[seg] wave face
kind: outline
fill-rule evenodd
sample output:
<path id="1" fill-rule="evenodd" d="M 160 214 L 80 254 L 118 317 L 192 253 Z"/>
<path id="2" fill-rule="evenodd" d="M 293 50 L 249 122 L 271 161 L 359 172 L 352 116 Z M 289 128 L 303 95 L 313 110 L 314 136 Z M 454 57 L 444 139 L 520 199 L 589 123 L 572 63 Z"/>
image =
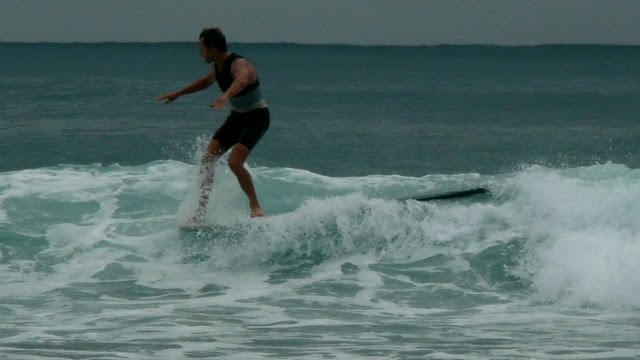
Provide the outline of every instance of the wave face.
<path id="1" fill-rule="evenodd" d="M 218 168 L 205 229 L 178 230 L 193 212 L 197 193 L 197 166 L 177 161 L 158 161 L 138 166 L 67 165 L 0 173 L 0 268 L 1 278 L 0 312 L 5 320 L 0 328 L 0 354 L 15 359 L 59 357 L 122 358 L 266 357 L 411 358 L 485 355 L 492 358 L 560 357 L 567 353 L 588 355 L 595 345 L 599 357 L 626 357 L 637 353 L 637 328 L 640 304 L 640 204 L 640 171 L 612 163 L 565 169 L 530 166 L 509 174 L 493 175 L 466 174 L 411 177 L 384 175 L 357 177 L 327 177 L 299 169 L 260 167 L 251 169 L 267 218 L 249 219 L 248 202 L 227 167 Z M 470 188 L 482 185 L 493 194 L 454 201 L 419 202 L 393 200 L 427 192 Z"/>

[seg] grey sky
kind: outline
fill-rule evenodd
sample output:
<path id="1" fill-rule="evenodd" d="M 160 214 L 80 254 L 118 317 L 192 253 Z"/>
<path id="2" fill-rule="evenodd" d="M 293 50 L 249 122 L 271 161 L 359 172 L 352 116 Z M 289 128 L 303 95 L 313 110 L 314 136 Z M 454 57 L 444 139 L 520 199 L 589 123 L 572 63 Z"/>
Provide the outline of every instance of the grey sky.
<path id="1" fill-rule="evenodd" d="M 231 42 L 287 42 L 310 43 L 385 44 L 498 44 L 502 45 L 560 43 L 640 44 L 640 0 L 0 0 L 0 41 L 48 42 L 151 41 L 195 41 L 201 28 L 215 25 L 220 26 Z"/>

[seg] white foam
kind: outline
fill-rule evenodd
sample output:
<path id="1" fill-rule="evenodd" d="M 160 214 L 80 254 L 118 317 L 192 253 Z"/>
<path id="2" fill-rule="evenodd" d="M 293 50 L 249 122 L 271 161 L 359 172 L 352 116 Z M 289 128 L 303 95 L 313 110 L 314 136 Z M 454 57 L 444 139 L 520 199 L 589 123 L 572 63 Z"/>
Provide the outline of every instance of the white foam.
<path id="1" fill-rule="evenodd" d="M 513 185 L 518 194 L 513 201 L 504 205 L 512 214 L 512 225 L 529 239 L 529 252 L 518 273 L 531 281 L 539 301 L 561 301 L 581 305 L 596 304 L 602 306 L 640 306 L 640 279 L 636 276 L 640 271 L 640 211 L 640 183 L 638 171 L 610 164 L 581 169 L 555 170 L 535 167 L 518 174 L 513 180 Z"/>
<path id="2" fill-rule="evenodd" d="M 478 203 L 435 203 L 401 202 L 382 199 L 390 194 L 404 195 L 441 186 L 479 180 L 477 175 L 416 177 L 374 176 L 358 178 L 331 178 L 294 169 L 252 168 L 264 197 L 264 207 L 274 206 L 292 211 L 276 218 L 249 219 L 245 196 L 226 167 L 218 167 L 208 221 L 226 230 L 224 241 L 210 244 L 207 249 L 212 259 L 205 265 L 212 269 L 236 269 L 264 264 L 289 251 L 294 257 L 320 254 L 327 259 L 338 259 L 357 254 L 366 254 L 374 259 L 407 262 L 443 253 L 461 260 L 454 264 L 459 272 L 469 270 L 461 255 L 479 253 L 488 247 L 518 238 L 527 238 L 527 256 L 521 259 L 516 274 L 531 282 L 538 298 L 542 301 L 562 299 L 579 303 L 595 303 L 609 306 L 638 304 L 640 284 L 632 275 L 638 272 L 640 222 L 640 204 L 633 200 L 640 196 L 640 176 L 637 171 L 610 164 L 579 169 L 556 170 L 533 166 L 508 178 L 497 177 L 493 180 L 498 201 Z M 134 253 L 153 262 L 131 265 L 142 284 L 180 283 L 187 292 L 195 292 L 203 283 L 186 275 L 180 254 L 170 256 L 170 251 L 178 250 L 179 234 L 174 228 L 180 217 L 187 217 L 194 203 L 189 194 L 197 194 L 196 166 L 175 162 L 158 162 L 138 167 L 66 167 L 5 173 L 0 178 L 5 187 L 0 195 L 0 201 L 32 197 L 51 198 L 70 203 L 93 201 L 99 205 L 98 210 L 84 215 L 81 222 L 52 224 L 44 234 L 51 246 L 47 254 L 60 259 L 71 256 L 72 260 L 56 266 L 61 275 L 47 277 L 53 282 L 42 287 L 48 289 L 84 279 L 120 257 Z M 150 199 L 159 194 L 167 196 L 158 208 L 136 207 L 135 200 L 123 214 L 123 202 L 130 198 Z M 374 296 L 364 291 L 358 295 L 364 303 Z M 3 209 L 0 216 L 9 222 L 12 216 Z M 15 282 L 30 276 L 13 274 Z M 268 189 L 291 188 L 271 194 Z M 299 196 L 283 197 L 291 190 Z M 90 263 L 94 267 L 83 267 L 82 262 Z"/>

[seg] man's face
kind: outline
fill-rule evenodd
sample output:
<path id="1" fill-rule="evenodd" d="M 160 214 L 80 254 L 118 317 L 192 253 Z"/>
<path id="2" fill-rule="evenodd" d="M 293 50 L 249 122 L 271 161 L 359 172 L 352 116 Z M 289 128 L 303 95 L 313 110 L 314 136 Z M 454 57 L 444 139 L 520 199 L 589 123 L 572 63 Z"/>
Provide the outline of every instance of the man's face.
<path id="1" fill-rule="evenodd" d="M 200 38 L 199 43 L 200 49 L 200 53 L 204 59 L 207 63 L 212 63 L 214 60 L 213 56 L 214 50 L 213 48 L 208 48 L 204 43 L 202 38 Z"/>

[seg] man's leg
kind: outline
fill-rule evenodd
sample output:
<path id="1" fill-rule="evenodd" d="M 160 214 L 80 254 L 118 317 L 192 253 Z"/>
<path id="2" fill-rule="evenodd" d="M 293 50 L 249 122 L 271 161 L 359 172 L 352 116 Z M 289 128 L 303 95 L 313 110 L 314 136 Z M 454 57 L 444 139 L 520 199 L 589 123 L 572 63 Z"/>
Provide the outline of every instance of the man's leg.
<path id="1" fill-rule="evenodd" d="M 192 220 L 195 223 L 199 223 L 205 220 L 207 206 L 212 188 L 213 184 L 214 170 L 215 163 L 221 155 L 223 155 L 225 151 L 221 143 L 217 140 L 213 139 L 209 144 L 207 150 L 203 156 L 201 162 L 200 175 L 201 181 L 199 202 L 198 203 L 198 207 Z"/>
<path id="2" fill-rule="evenodd" d="M 251 176 L 247 169 L 244 166 L 245 162 L 251 151 L 245 145 L 238 143 L 233 148 L 228 160 L 228 165 L 237 178 L 240 186 L 249 199 L 251 211 L 251 217 L 256 217 L 263 216 L 263 213 L 259 204 Z"/>

